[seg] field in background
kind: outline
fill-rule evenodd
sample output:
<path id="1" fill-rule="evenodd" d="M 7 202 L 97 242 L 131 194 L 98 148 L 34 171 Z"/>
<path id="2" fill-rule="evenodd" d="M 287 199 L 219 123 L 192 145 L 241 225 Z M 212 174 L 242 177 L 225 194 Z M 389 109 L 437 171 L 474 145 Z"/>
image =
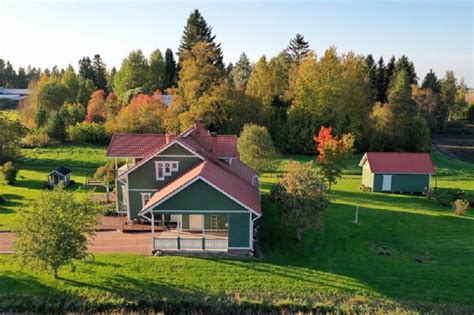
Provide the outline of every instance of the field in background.
<path id="1" fill-rule="evenodd" d="M 230 310 L 237 305 L 253 309 L 266 310 L 280 307 L 297 310 L 307 310 L 313 307 L 322 310 L 394 309 L 451 312 L 474 312 L 474 233 L 474 214 L 472 209 L 465 217 L 455 217 L 452 210 L 422 196 L 375 193 L 364 193 L 359 190 L 360 170 L 357 165 L 361 156 L 354 157 L 342 180 L 334 186 L 335 200 L 327 212 L 324 230 L 306 232 L 302 243 L 297 243 L 294 231 L 281 227 L 276 206 L 267 201 L 268 192 L 289 159 L 308 161 L 315 158 L 306 156 L 283 156 L 279 162 L 277 171 L 262 177 L 264 215 L 261 221 L 261 246 L 264 252 L 264 258 L 249 260 L 217 258 L 156 257 L 110 254 L 98 255 L 95 263 L 76 263 L 75 273 L 68 267 L 60 271 L 63 279 L 55 280 L 47 273 L 23 268 L 13 255 L 0 255 L 0 311 L 10 310 L 46 312 L 71 310 L 136 309 L 156 308 L 174 311 L 194 309 L 211 310 Z M 40 149 L 25 149 L 18 184 L 13 186 L 0 185 L 0 191 L 7 196 L 9 204 L 0 207 L 0 228 L 8 228 L 14 224 L 15 214 L 39 194 L 41 185 L 50 170 L 59 165 L 70 167 L 75 181 L 82 184 L 86 176 L 106 161 L 104 147 L 78 146 L 63 146 Z M 474 165 L 455 160 L 436 153 L 432 157 L 439 173 L 434 179 L 439 187 L 460 188 L 474 193 Z M 356 206 L 359 205 L 359 224 L 353 224 Z"/>

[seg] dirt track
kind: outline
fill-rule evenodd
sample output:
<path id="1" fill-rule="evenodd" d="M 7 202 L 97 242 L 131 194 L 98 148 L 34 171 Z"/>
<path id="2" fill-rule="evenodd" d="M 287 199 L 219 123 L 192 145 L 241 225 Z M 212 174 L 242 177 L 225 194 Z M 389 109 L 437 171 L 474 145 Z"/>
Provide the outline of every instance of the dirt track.
<path id="1" fill-rule="evenodd" d="M 432 142 L 435 148 L 439 151 L 451 157 L 471 163 L 474 163 L 474 135 L 434 135 L 432 138 Z M 470 129 L 474 130 L 474 126 Z"/>

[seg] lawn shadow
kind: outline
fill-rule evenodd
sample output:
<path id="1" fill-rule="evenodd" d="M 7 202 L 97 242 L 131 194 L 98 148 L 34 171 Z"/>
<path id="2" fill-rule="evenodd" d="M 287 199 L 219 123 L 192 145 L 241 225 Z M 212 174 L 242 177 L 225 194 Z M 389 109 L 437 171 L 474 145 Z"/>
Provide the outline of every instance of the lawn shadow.
<path id="1" fill-rule="evenodd" d="M 13 208 L 17 207 L 23 204 L 22 200 L 24 200 L 24 197 L 20 195 L 16 194 L 2 194 L 1 196 L 5 199 L 5 203 L 1 204 L 0 205 L 0 214 L 5 213 L 3 214 L 10 213 L 14 213 Z"/>

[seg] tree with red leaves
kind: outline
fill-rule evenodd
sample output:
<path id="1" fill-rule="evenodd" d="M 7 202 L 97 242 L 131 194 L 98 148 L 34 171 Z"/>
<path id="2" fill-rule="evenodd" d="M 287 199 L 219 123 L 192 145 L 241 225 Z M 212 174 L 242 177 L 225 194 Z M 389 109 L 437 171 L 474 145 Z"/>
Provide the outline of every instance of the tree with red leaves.
<path id="1" fill-rule="evenodd" d="M 106 111 L 105 100 L 105 92 L 102 90 L 95 90 L 92 94 L 87 107 L 87 114 L 86 121 L 89 122 L 101 123 L 105 122 Z"/>
<path id="2" fill-rule="evenodd" d="M 342 173 L 342 168 L 346 167 L 350 159 L 354 142 L 354 138 L 352 134 L 345 134 L 340 138 L 333 135 L 331 127 L 326 127 L 322 126 L 318 135 L 313 137 L 317 145 L 317 150 L 319 154 L 317 158 L 321 173 L 328 183 L 330 190 L 332 185 L 336 183 L 338 178 L 340 178 Z"/>

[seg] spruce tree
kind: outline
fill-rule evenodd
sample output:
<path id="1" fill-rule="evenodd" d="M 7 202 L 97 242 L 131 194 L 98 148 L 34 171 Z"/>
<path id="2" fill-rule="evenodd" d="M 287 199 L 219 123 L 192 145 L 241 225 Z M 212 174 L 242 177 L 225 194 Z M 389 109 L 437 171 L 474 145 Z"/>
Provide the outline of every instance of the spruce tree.
<path id="1" fill-rule="evenodd" d="M 384 103 L 387 101 L 386 94 L 387 88 L 386 81 L 387 83 L 386 77 L 387 75 L 383 57 L 380 57 L 380 58 L 377 65 L 376 74 L 376 83 L 375 81 L 376 89 L 376 101 Z"/>
<path id="2" fill-rule="evenodd" d="M 49 117 L 45 127 L 47 135 L 52 139 L 59 141 L 64 141 L 66 134 L 64 117 L 63 119 L 62 115 L 58 112 L 60 111 L 53 111 Z"/>
<path id="3" fill-rule="evenodd" d="M 371 94 L 372 99 L 376 101 L 377 95 L 377 70 L 374 58 L 373 58 L 372 54 L 369 54 L 365 59 L 366 70 L 367 72 Z"/>
<path id="4" fill-rule="evenodd" d="M 396 63 L 395 68 L 395 72 L 396 72 L 402 69 L 405 71 L 410 85 L 413 84 L 417 84 L 417 76 L 415 70 L 414 64 L 409 60 L 407 56 L 403 55 L 404 56 L 400 57 Z"/>
<path id="5" fill-rule="evenodd" d="M 83 58 L 79 60 L 79 73 L 84 79 L 88 79 L 92 81 L 93 83 L 95 80 L 95 74 L 91 59 L 88 57 L 83 57 Z"/>
<path id="6" fill-rule="evenodd" d="M 424 89 L 430 89 L 434 92 L 436 93 L 440 93 L 441 89 L 441 85 L 435 73 L 434 73 L 431 68 L 430 70 L 426 75 L 422 83 L 421 88 Z"/>
<path id="7" fill-rule="evenodd" d="M 92 80 L 97 89 L 100 89 L 105 91 L 107 88 L 106 67 L 99 54 L 95 54 L 97 55 L 94 55 L 92 67 L 94 73 L 93 80 Z"/>
<path id="8" fill-rule="evenodd" d="M 165 53 L 165 58 L 164 79 L 164 89 L 166 89 L 172 87 L 176 85 L 176 79 L 177 73 L 176 62 L 174 58 L 174 55 L 171 49 L 168 48 Z"/>
<path id="9" fill-rule="evenodd" d="M 197 43 L 202 41 L 206 43 L 215 50 L 215 57 L 210 61 L 215 65 L 223 71 L 224 67 L 222 52 L 220 46 L 220 42 L 218 45 L 215 41 L 216 36 L 212 34 L 212 27 L 208 25 L 206 21 L 199 11 L 200 10 L 195 9 L 190 15 L 187 21 L 178 51 L 180 59 L 179 63 L 181 64 L 182 55 L 184 51 L 190 51 Z"/>
<path id="10" fill-rule="evenodd" d="M 390 82 L 395 69 L 396 60 L 394 56 L 392 56 L 387 64 L 385 68 L 385 75 L 386 73 L 385 80 L 386 92 L 387 92 L 390 85 Z"/>
<path id="11" fill-rule="evenodd" d="M 248 81 L 252 71 L 252 68 L 249 60 L 246 54 L 242 53 L 239 58 L 234 67 L 231 74 L 232 80 L 237 90 L 245 90 Z"/>
<path id="12" fill-rule="evenodd" d="M 293 62 L 298 65 L 303 61 L 308 54 L 310 50 L 309 49 L 309 42 L 304 40 L 304 36 L 298 33 L 299 34 L 296 34 L 295 38 L 291 39 L 288 47 L 287 50 Z"/>

